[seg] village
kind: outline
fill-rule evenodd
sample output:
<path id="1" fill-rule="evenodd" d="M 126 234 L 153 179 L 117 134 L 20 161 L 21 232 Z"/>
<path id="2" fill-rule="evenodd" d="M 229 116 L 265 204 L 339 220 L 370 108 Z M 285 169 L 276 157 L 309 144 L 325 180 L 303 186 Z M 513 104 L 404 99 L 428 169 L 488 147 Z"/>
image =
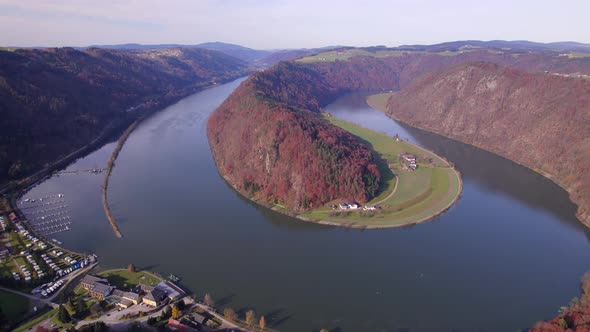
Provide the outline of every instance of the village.
<path id="1" fill-rule="evenodd" d="M 137 269 L 132 263 L 125 269 L 100 271 L 97 255 L 77 253 L 63 248 L 60 241 L 46 238 L 22 212 L 4 201 L 4 208 L 9 207 L 8 211 L 0 210 L 0 306 L 9 305 L 11 309 L 6 318 L 0 321 L 0 330 L 31 331 L 125 331 L 129 330 L 138 331 L 273 331 L 266 327 L 265 316 L 256 317 L 253 309 L 246 312 L 243 320 L 232 308 L 225 308 L 221 315 L 215 308 L 211 295 L 205 294 L 201 300 L 187 296 L 187 292 L 178 284 L 180 278 L 173 275 L 164 278 L 156 273 Z M 16 203 L 22 205 L 40 203 L 44 199 L 27 199 Z M 49 210 L 48 221 L 57 220 L 55 210 Z M 51 203 L 45 199 L 43 210 Z M 63 195 L 51 195 L 62 200 Z"/>

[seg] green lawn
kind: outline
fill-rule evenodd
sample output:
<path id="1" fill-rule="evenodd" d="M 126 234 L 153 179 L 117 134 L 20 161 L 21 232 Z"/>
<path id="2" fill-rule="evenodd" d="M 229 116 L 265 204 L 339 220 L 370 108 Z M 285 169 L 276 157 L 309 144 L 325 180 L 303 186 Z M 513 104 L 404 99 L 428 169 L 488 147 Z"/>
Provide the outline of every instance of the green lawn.
<path id="1" fill-rule="evenodd" d="M 9 321 L 18 321 L 22 317 L 28 312 L 30 303 L 27 298 L 13 293 L 2 291 L 0 289 L 0 307 L 2 310 L 2 312 Z"/>
<path id="2" fill-rule="evenodd" d="M 301 58 L 295 61 L 303 63 L 324 62 L 344 61 L 356 56 L 366 56 L 379 58 L 392 57 L 398 57 L 411 54 L 433 54 L 445 56 L 453 56 L 472 51 L 474 50 L 448 51 L 436 52 L 391 50 L 380 50 L 373 52 L 368 51 L 368 50 L 352 48 L 352 49 L 337 50 L 318 53 L 318 54 Z"/>
<path id="3" fill-rule="evenodd" d="M 29 321 L 15 329 L 13 332 L 20 332 L 25 331 L 34 326 L 42 321 L 51 317 L 57 314 L 58 309 L 56 308 L 55 308 L 38 317 L 34 319 Z"/>
<path id="4" fill-rule="evenodd" d="M 99 273 L 99 276 L 106 277 L 111 285 L 117 286 L 117 288 L 122 289 L 128 289 L 140 284 L 148 285 L 152 286 L 157 284 L 163 280 L 148 272 L 144 271 L 135 272 L 131 272 L 126 269 L 116 269 L 114 270 L 110 270 Z"/>
<path id="5" fill-rule="evenodd" d="M 461 193 L 461 181 L 458 173 L 442 158 L 429 151 L 404 141 L 396 141 L 393 137 L 367 129 L 349 122 L 331 117 L 325 117 L 332 123 L 350 132 L 366 143 L 377 154 L 381 156 L 378 164 L 384 180 L 376 197 L 366 205 L 378 204 L 383 208 L 375 213 L 369 213 L 362 211 L 334 211 L 328 207 L 322 207 L 303 214 L 302 217 L 345 225 L 350 225 L 358 227 L 396 227 L 425 221 L 447 209 Z M 408 171 L 402 169 L 398 159 L 399 155 L 404 152 L 416 154 L 419 167 L 416 171 Z M 380 95 L 381 102 L 387 99 L 384 95 Z M 397 182 L 394 195 L 390 195 Z"/>
<path id="6" fill-rule="evenodd" d="M 12 278 L 12 272 L 18 272 L 18 270 L 14 264 L 12 258 L 7 258 L 4 262 L 0 263 L 0 274 L 4 277 L 8 277 Z"/>

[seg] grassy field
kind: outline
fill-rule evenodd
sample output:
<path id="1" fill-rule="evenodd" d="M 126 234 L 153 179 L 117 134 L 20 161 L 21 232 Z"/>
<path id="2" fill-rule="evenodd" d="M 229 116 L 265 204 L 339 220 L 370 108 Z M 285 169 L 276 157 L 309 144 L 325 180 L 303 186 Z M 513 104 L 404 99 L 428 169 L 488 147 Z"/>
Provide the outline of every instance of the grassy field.
<path id="1" fill-rule="evenodd" d="M 327 206 L 316 209 L 302 215 L 302 217 L 346 226 L 363 227 L 396 227 L 421 222 L 429 219 L 447 209 L 461 193 L 461 181 L 458 173 L 442 158 L 429 151 L 404 141 L 396 141 L 393 137 L 373 131 L 346 121 L 332 117 L 326 117 L 330 122 L 350 132 L 361 139 L 376 153 L 381 157 L 378 164 L 383 176 L 383 181 L 377 196 L 365 205 L 378 204 L 383 208 L 374 213 L 362 211 L 335 211 Z M 417 156 L 418 169 L 414 171 L 403 170 L 397 156 L 404 152 L 410 152 Z M 382 94 L 377 100 L 382 102 L 387 99 Z M 391 194 L 395 187 L 395 193 Z"/>
<path id="2" fill-rule="evenodd" d="M 110 270 L 99 273 L 99 275 L 108 279 L 110 284 L 116 286 L 120 289 L 128 289 L 140 284 L 148 285 L 153 286 L 157 284 L 163 280 L 148 272 L 144 271 L 135 272 L 131 272 L 126 269 L 117 269 L 115 270 Z"/>
<path id="3" fill-rule="evenodd" d="M 323 52 L 315 55 L 309 56 L 297 60 L 295 61 L 303 63 L 324 62 L 344 61 L 356 56 L 367 56 L 380 58 L 391 57 L 397 57 L 412 54 L 435 54 L 445 56 L 453 56 L 472 51 L 472 50 L 449 51 L 435 52 L 390 50 L 380 50 L 372 52 L 362 49 L 356 49 L 352 49 L 336 50 Z M 490 50 L 492 52 L 496 51 Z"/>
<path id="4" fill-rule="evenodd" d="M 0 291 L 0 307 L 5 317 L 8 321 L 16 322 L 28 312 L 30 303 L 27 298 L 19 295 L 4 291 Z"/>
<path id="5" fill-rule="evenodd" d="M 34 319 L 29 321 L 15 329 L 14 330 L 13 332 L 19 332 L 26 331 L 37 324 L 57 314 L 58 309 L 56 308 L 55 308 L 38 317 Z"/>
<path id="6" fill-rule="evenodd" d="M 348 50 L 333 51 L 329 51 L 320 53 L 316 55 L 306 57 L 296 60 L 299 62 L 305 63 L 316 62 L 329 62 L 347 60 L 355 56 L 369 56 L 381 58 L 385 57 L 400 56 L 411 53 L 414 54 L 419 53 L 423 53 L 425 52 L 411 51 L 400 51 L 390 50 L 371 52 L 361 49 L 346 49 Z"/>

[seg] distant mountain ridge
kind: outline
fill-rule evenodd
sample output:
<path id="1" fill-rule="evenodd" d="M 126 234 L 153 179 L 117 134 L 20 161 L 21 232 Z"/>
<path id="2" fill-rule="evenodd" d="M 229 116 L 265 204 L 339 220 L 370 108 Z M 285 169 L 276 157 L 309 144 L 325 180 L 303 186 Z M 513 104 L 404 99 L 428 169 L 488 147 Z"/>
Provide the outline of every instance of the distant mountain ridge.
<path id="1" fill-rule="evenodd" d="M 428 45 L 402 45 L 397 48 L 404 49 L 429 50 L 446 50 L 472 47 L 493 48 L 501 49 L 504 48 L 531 50 L 544 50 L 567 51 L 575 51 L 590 52 L 590 44 L 571 41 L 544 43 L 522 40 L 511 41 L 501 40 L 482 41 L 480 40 L 466 40 L 464 41 L 454 41 Z"/>
<path id="2" fill-rule="evenodd" d="M 305 209 L 304 201 L 316 206 L 335 198 L 365 198 L 370 196 L 357 190 L 363 187 L 357 183 L 356 191 L 340 187 L 333 181 L 322 182 L 322 174 L 311 175 L 307 169 L 287 166 L 298 164 L 300 156 L 323 155 L 315 150 L 318 145 L 324 147 L 323 139 L 313 130 L 300 132 L 298 128 L 309 128 L 307 124 L 282 120 L 275 123 L 274 115 L 280 119 L 290 112 L 297 119 L 320 109 L 342 93 L 361 90 L 369 91 L 400 90 L 396 104 L 391 104 L 390 112 L 413 125 L 473 144 L 513 160 L 546 175 L 570 192 L 571 198 L 579 207 L 578 218 L 590 226 L 590 158 L 588 141 L 590 124 L 590 58 L 563 56 L 558 52 L 478 49 L 461 52 L 413 52 L 375 46 L 355 53 L 346 48 L 329 53 L 333 58 L 317 56 L 288 65 L 281 63 L 256 76 L 256 84 L 243 83 L 210 118 L 208 130 L 212 151 L 221 174 L 239 191 L 266 202 L 278 202 L 295 210 Z M 289 186 L 272 186 L 277 180 L 292 185 L 298 179 L 314 179 L 309 182 L 298 182 L 294 192 L 281 190 Z M 322 169 L 340 170 L 337 165 L 327 164 Z M 298 145 L 290 141 L 294 137 L 305 144 Z M 358 173 L 346 171 L 349 176 L 358 179 Z M 320 165 L 311 158 L 306 165 Z M 495 87 L 494 93 L 479 93 Z M 280 134 L 298 131 L 298 136 Z M 287 154 L 280 149 L 289 145 Z M 271 131 L 279 125 L 280 131 Z M 328 125 L 323 131 L 331 131 Z"/>
<path id="3" fill-rule="evenodd" d="M 80 48 L 78 49 L 97 48 L 117 49 L 128 50 L 166 49 L 173 48 L 195 48 L 206 49 L 220 52 L 229 55 L 247 62 L 252 62 L 270 54 L 274 51 L 264 50 L 258 50 L 234 44 L 218 42 L 208 42 L 193 45 L 181 44 L 144 44 L 132 43 L 122 44 L 100 45 L 94 45 Z"/>

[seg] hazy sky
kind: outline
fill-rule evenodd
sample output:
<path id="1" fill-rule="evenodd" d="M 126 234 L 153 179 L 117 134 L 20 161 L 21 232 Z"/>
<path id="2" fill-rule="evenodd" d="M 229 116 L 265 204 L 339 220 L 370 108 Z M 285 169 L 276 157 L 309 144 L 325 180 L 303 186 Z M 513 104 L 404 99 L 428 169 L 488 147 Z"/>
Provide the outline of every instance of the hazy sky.
<path id="1" fill-rule="evenodd" d="M 590 43 L 590 29 L 588 18 L 590 11 L 590 0 L 501 0 L 487 1 L 465 0 L 389 0 L 344 0 L 332 1 L 308 0 L 162 0 L 0 0 L 0 46 L 78 46 L 134 42 L 147 44 L 168 43 L 193 44 L 210 41 L 223 41 L 261 49 L 312 47 L 335 45 L 365 46 L 372 45 L 396 46 L 401 44 L 432 43 L 454 40 L 474 39 L 487 40 L 495 39 L 516 40 L 524 39 L 543 42 L 571 40 Z"/>

